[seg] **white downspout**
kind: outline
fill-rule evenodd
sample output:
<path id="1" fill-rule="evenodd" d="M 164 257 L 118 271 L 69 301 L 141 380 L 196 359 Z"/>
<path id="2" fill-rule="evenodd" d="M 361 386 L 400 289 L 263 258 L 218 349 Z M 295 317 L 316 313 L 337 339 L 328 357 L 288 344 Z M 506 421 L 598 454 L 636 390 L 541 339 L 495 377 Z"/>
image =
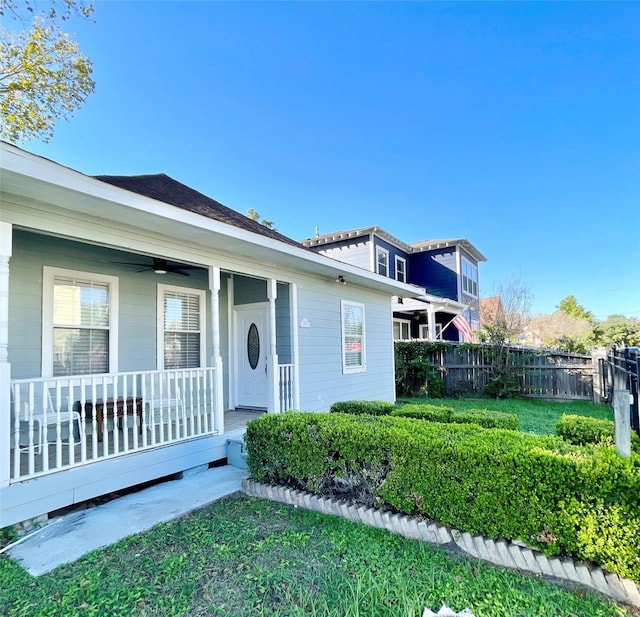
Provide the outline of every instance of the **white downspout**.
<path id="1" fill-rule="evenodd" d="M 372 230 L 369 235 L 370 237 L 370 271 L 376 273 L 377 273 L 376 253 L 375 240 L 374 232 Z"/>

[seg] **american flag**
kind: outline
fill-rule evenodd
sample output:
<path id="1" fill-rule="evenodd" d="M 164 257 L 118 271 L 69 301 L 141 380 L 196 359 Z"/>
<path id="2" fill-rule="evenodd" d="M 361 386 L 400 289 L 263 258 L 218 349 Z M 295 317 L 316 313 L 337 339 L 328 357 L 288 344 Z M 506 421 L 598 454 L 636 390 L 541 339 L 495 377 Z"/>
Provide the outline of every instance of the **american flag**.
<path id="1" fill-rule="evenodd" d="M 474 340 L 474 336 L 470 325 L 461 313 L 460 315 L 456 315 L 452 322 L 458 330 L 462 336 L 465 342 L 472 343 Z"/>

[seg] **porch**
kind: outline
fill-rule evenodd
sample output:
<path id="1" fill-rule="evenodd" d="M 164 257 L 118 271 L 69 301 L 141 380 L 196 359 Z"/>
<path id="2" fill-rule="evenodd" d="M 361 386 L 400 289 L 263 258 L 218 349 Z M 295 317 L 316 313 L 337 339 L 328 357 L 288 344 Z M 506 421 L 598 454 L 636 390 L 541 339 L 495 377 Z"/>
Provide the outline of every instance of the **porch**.
<path id="1" fill-rule="evenodd" d="M 267 410 L 223 410 L 221 393 L 217 384 L 215 367 L 199 369 L 132 372 L 83 377 L 11 380 L 10 484 L 41 477 L 57 472 L 208 437 L 236 434 L 244 430 L 248 421 Z M 279 365 L 279 411 L 292 408 L 292 365 Z"/>

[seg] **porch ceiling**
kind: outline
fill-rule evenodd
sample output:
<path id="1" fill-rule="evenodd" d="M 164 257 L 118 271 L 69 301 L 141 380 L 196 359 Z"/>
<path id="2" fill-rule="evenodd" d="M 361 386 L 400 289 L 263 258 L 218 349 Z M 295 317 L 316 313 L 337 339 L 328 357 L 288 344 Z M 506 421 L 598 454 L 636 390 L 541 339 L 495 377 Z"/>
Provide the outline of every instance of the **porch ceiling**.
<path id="1" fill-rule="evenodd" d="M 109 238 L 112 243 L 100 242 L 113 248 L 128 250 L 141 250 L 142 238 L 157 234 L 171 242 L 188 246 L 194 254 L 202 256 L 202 260 L 187 259 L 177 254 L 175 258 L 205 266 L 237 258 L 272 266 L 280 271 L 298 272 L 334 280 L 340 274 L 350 283 L 395 296 L 418 297 L 424 294 L 424 289 L 395 281 L 321 255 L 301 246 L 291 245 L 146 197 L 116 187 L 10 145 L 3 143 L 0 196 L 7 205 L 15 203 L 24 207 L 14 209 L 2 207 L 2 219 L 15 225 L 87 241 L 87 227 L 100 228 L 102 238 Z M 124 232 L 130 240 L 123 242 Z"/>
<path id="2" fill-rule="evenodd" d="M 465 305 L 453 300 L 427 295 L 427 301 L 413 298 L 405 298 L 402 303 L 396 300 L 392 304 L 393 311 L 399 313 L 406 313 L 419 311 L 427 313 L 430 304 L 434 311 L 439 312 L 444 312 L 452 314 L 459 314 L 464 310 Z"/>

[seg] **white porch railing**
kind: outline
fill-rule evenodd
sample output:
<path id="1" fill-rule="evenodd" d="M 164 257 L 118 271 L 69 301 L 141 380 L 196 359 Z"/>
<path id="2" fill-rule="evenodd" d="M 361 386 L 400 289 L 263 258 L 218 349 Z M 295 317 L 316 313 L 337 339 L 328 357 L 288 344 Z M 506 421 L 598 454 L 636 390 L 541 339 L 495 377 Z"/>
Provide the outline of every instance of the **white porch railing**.
<path id="1" fill-rule="evenodd" d="M 82 377 L 12 380 L 11 385 L 11 460 L 10 481 L 15 482 L 67 468 L 204 435 L 220 433 L 223 427 L 216 425 L 215 402 L 215 368 L 185 370 L 134 372 Z"/>
<path id="2" fill-rule="evenodd" d="M 294 373 L 294 364 L 279 364 L 279 411 L 281 412 L 293 409 L 294 407 L 294 390 L 295 386 Z"/>

